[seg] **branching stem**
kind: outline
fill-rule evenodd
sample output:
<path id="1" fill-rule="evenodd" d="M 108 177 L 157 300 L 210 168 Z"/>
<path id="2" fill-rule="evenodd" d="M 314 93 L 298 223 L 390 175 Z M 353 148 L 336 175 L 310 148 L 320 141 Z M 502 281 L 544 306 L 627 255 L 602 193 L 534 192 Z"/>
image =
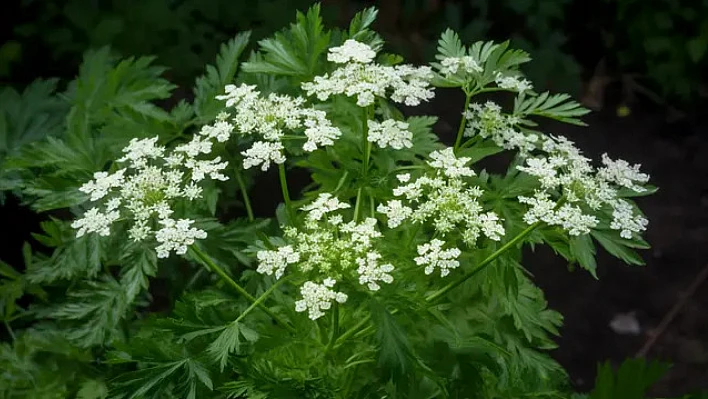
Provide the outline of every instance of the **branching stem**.
<path id="1" fill-rule="evenodd" d="M 191 245 L 190 250 L 201 262 L 204 266 L 218 275 L 219 277 L 236 291 L 250 302 L 261 308 L 271 318 L 291 333 L 296 333 L 295 329 L 255 298 L 236 282 L 204 252 L 195 245 Z"/>

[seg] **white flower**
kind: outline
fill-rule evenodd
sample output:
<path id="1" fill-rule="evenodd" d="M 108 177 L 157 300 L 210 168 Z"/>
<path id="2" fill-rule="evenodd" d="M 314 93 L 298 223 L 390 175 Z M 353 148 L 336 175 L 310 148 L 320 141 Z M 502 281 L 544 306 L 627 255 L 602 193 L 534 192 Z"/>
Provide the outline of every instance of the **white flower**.
<path id="1" fill-rule="evenodd" d="M 158 146 L 156 144 L 159 137 L 155 137 L 151 138 L 143 139 L 132 138 L 128 146 L 123 149 L 125 155 L 117 160 L 119 162 L 125 162 L 129 161 L 131 167 L 136 168 L 144 167 L 148 160 L 162 158 L 165 151 L 164 147 Z"/>
<path id="2" fill-rule="evenodd" d="M 321 220 L 324 215 L 342 209 L 346 209 L 352 206 L 349 204 L 340 202 L 338 198 L 334 197 L 329 193 L 321 193 L 314 202 L 300 208 L 308 213 L 308 219 L 314 221 Z"/>
<path id="3" fill-rule="evenodd" d="M 343 94 L 349 97 L 357 97 L 357 106 L 366 107 L 374 103 L 376 97 L 385 98 L 389 91 L 391 101 L 405 104 L 409 106 L 415 106 L 434 97 L 434 93 L 430 87 L 430 83 L 434 75 L 429 67 L 414 67 L 409 65 L 387 66 L 376 64 L 370 60 L 365 63 L 357 62 L 357 60 L 365 60 L 369 57 L 357 56 L 353 59 L 354 52 L 337 50 L 337 54 L 332 56 L 338 62 L 347 62 L 329 74 L 315 77 L 313 81 L 303 83 L 301 87 L 306 91 L 308 96 L 316 95 L 319 100 L 324 101 L 331 96 Z M 355 45 L 350 43 L 348 49 L 353 49 Z"/>
<path id="4" fill-rule="evenodd" d="M 259 141 L 254 143 L 250 149 L 242 152 L 245 158 L 243 164 L 244 168 L 248 169 L 255 166 L 262 165 L 260 170 L 267 171 L 271 163 L 281 164 L 285 162 L 285 157 L 282 152 L 284 150 L 283 145 L 279 142 L 271 142 Z"/>
<path id="5" fill-rule="evenodd" d="M 329 48 L 328 60 L 332 62 L 339 63 L 355 62 L 364 64 L 372 62 L 376 55 L 376 52 L 372 50 L 370 46 L 364 44 L 352 39 L 347 39 L 342 46 Z"/>
<path id="6" fill-rule="evenodd" d="M 185 254 L 188 246 L 194 244 L 195 239 L 204 239 L 208 235 L 203 230 L 191 227 L 194 221 L 187 219 L 180 219 L 176 221 L 168 218 L 160 220 L 162 228 L 156 232 L 155 237 L 157 241 L 160 245 L 156 248 L 158 258 L 167 258 L 172 250 L 181 255 Z"/>
<path id="7" fill-rule="evenodd" d="M 199 135 L 206 137 L 210 139 L 214 139 L 219 142 L 225 142 L 229 139 L 234 128 L 232 124 L 227 121 L 229 115 L 225 112 L 222 112 L 217 115 L 217 121 L 212 125 L 207 125 L 203 126 L 199 132 Z"/>
<path id="8" fill-rule="evenodd" d="M 444 277 L 448 275 L 451 269 L 459 268 L 459 261 L 456 260 L 462 252 L 457 248 L 442 249 L 442 247 L 445 243 L 438 239 L 433 239 L 433 240 L 417 247 L 418 254 L 421 255 L 414 259 L 417 265 L 425 266 L 425 274 L 427 275 L 432 274 L 435 268 L 440 268 L 440 276 Z"/>
<path id="9" fill-rule="evenodd" d="M 504 76 L 498 72 L 495 77 L 495 83 L 501 88 L 518 92 L 523 92 L 533 89 L 532 84 L 528 80 L 513 76 Z"/>
<path id="10" fill-rule="evenodd" d="M 633 207 L 626 201 L 618 199 L 612 202 L 613 212 L 613 219 L 609 227 L 615 230 L 620 230 L 620 237 L 627 239 L 632 239 L 634 233 L 640 233 L 645 230 L 648 224 L 648 220 L 639 214 L 635 215 Z"/>
<path id="11" fill-rule="evenodd" d="M 244 161 L 244 169 L 259 165 L 263 171 L 267 170 L 271 162 L 279 164 L 285 162 L 284 147 L 282 143 L 283 137 L 286 133 L 303 133 L 307 139 L 302 147 L 304 151 L 310 152 L 324 146 L 331 146 L 342 134 L 339 128 L 333 126 L 326 116 L 326 112 L 312 108 L 305 107 L 303 98 L 272 93 L 264 97 L 252 86 L 244 84 L 238 87 L 231 85 L 226 87 L 226 95 L 216 97 L 226 101 L 227 107 L 234 107 L 236 111 L 231 121 L 233 126 L 224 120 L 221 125 L 215 125 L 214 129 L 222 131 L 218 137 L 225 136 L 227 131 L 235 129 L 242 135 L 248 136 L 255 135 L 259 137 L 249 150 L 242 152 L 246 157 Z M 218 133 L 207 132 L 213 136 Z"/>
<path id="12" fill-rule="evenodd" d="M 463 113 L 467 121 L 467 126 L 464 133 L 465 136 L 470 137 L 478 135 L 484 138 L 491 138 L 495 144 L 502 148 L 509 150 L 517 150 L 524 156 L 536 149 L 540 138 L 535 134 L 525 134 L 518 131 L 514 128 L 519 124 L 518 118 L 513 116 L 503 114 L 500 106 L 492 101 L 488 101 L 484 104 L 472 103 L 467 111 Z"/>
<path id="13" fill-rule="evenodd" d="M 186 168 L 192 169 L 192 175 L 191 179 L 196 182 L 204 180 L 207 175 L 214 180 L 226 181 L 229 178 L 220 172 L 228 166 L 228 162 L 220 162 L 220 157 L 216 157 L 215 159 L 207 160 L 197 160 L 189 158 L 185 163 Z"/>
<path id="14" fill-rule="evenodd" d="M 295 302 L 295 310 L 298 312 L 308 311 L 308 317 L 314 321 L 324 315 L 323 310 L 330 309 L 333 301 L 340 303 L 346 302 L 348 296 L 341 292 L 336 292 L 331 289 L 337 281 L 329 278 L 324 280 L 322 284 L 318 284 L 311 281 L 308 281 L 303 284 L 300 291 L 303 298 Z"/>
<path id="15" fill-rule="evenodd" d="M 92 208 L 84 213 L 83 218 L 76 220 L 71 224 L 72 228 L 78 229 L 76 236 L 80 237 L 88 233 L 97 233 L 101 236 L 110 236 L 110 227 L 112 223 L 119 219 L 120 215 L 118 211 L 111 211 L 103 213 L 97 208 Z"/>
<path id="16" fill-rule="evenodd" d="M 378 291 L 380 288 L 378 281 L 382 281 L 385 283 L 389 284 L 393 282 L 393 278 L 389 273 L 394 270 L 394 266 L 390 264 L 379 265 L 380 254 L 376 252 L 368 252 L 365 257 L 359 258 L 356 261 L 359 266 L 356 273 L 359 273 L 359 283 L 363 285 L 366 284 L 371 291 Z"/>
<path id="17" fill-rule="evenodd" d="M 287 265 L 295 263 L 300 260 L 300 254 L 294 251 L 293 247 L 289 245 L 280 247 L 276 250 L 263 250 L 257 252 L 257 258 L 259 262 L 257 272 L 264 274 L 271 275 L 275 274 L 275 278 L 277 279 L 281 278 L 287 266 Z"/>
<path id="18" fill-rule="evenodd" d="M 462 57 L 447 57 L 442 59 L 440 63 L 440 72 L 445 75 L 449 76 L 450 75 L 456 74 L 461 71 L 467 73 L 479 73 L 483 72 L 483 68 L 479 65 L 473 57 L 469 56 L 464 56 Z"/>
<path id="19" fill-rule="evenodd" d="M 408 123 L 401 121 L 396 121 L 392 119 L 387 119 L 380 123 L 372 120 L 367 121 L 369 129 L 367 138 L 369 142 L 375 143 L 381 148 L 391 147 L 391 148 L 399 150 L 405 148 L 410 148 L 413 146 L 412 139 L 412 133 L 408 129 Z"/>
<path id="20" fill-rule="evenodd" d="M 498 217 L 495 213 L 491 212 L 487 212 L 487 213 L 479 215 L 479 220 L 482 230 L 487 237 L 495 241 L 500 241 L 505 233 L 503 226 L 502 226 Z"/>
<path id="21" fill-rule="evenodd" d="M 79 190 L 90 195 L 90 200 L 95 201 L 105 197 L 111 189 L 121 187 L 124 183 L 125 179 L 124 177 L 125 169 L 121 169 L 109 175 L 107 172 L 95 172 L 93 176 L 94 180 L 89 181 L 80 187 Z"/>
<path id="22" fill-rule="evenodd" d="M 571 236 L 577 236 L 589 233 L 592 228 L 596 227 L 599 221 L 595 216 L 584 214 L 581 209 L 577 206 L 566 203 L 559 207 L 557 203 L 549 199 L 549 194 L 538 190 L 533 198 L 520 196 L 518 199 L 520 203 L 527 204 L 531 206 L 524 216 L 524 221 L 528 224 L 532 224 L 541 221 L 551 225 L 559 226 L 568 232 Z"/>
<path id="23" fill-rule="evenodd" d="M 443 150 L 431 152 L 429 156 L 433 161 L 428 161 L 428 164 L 439 170 L 445 175 L 450 178 L 475 176 L 475 173 L 472 169 L 465 166 L 470 160 L 470 158 L 464 157 L 458 158 L 456 157 L 452 148 L 450 147 Z"/>
<path id="24" fill-rule="evenodd" d="M 643 192 L 647 190 L 636 183 L 646 184 L 649 179 L 649 175 L 639 171 L 640 165 L 639 164 L 630 166 L 628 162 L 621 160 L 613 161 L 606 153 L 602 155 L 602 161 L 605 167 L 598 170 L 598 176 L 606 181 L 614 183 L 620 186 L 628 188 L 636 192 Z"/>
<path id="25" fill-rule="evenodd" d="M 402 203 L 400 200 L 390 200 L 386 205 L 382 204 L 378 205 L 377 211 L 386 215 L 388 220 L 388 228 L 395 228 L 401 225 L 403 221 L 404 221 L 411 216 L 413 212 L 411 208 L 404 205 Z"/>
<path id="26" fill-rule="evenodd" d="M 353 249 L 357 251 L 365 251 L 370 248 L 371 248 L 373 239 L 381 237 L 381 233 L 375 229 L 377 221 L 375 218 L 366 218 L 363 222 L 359 223 L 352 221 L 342 225 L 339 231 L 350 234 L 350 239 Z"/>

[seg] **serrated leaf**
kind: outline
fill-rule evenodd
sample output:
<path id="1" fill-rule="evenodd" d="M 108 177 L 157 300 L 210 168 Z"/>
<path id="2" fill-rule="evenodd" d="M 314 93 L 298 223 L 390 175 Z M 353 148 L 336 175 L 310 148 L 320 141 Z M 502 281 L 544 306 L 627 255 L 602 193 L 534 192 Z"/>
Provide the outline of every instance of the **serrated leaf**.
<path id="1" fill-rule="evenodd" d="M 120 278 L 120 283 L 124 288 L 127 301 L 131 304 L 141 291 L 147 289 L 149 285 L 149 277 L 154 277 L 157 272 L 157 257 L 156 253 L 153 249 L 143 245 L 129 245 L 126 249 L 125 254 L 121 260 L 123 267 Z"/>
<path id="2" fill-rule="evenodd" d="M 240 324 L 236 322 L 233 322 L 225 327 L 221 333 L 207 349 L 207 351 L 212 359 L 218 362 L 221 371 L 223 371 L 227 364 L 229 355 L 232 353 L 240 353 L 241 344 L 240 337 Z"/>
<path id="3" fill-rule="evenodd" d="M 395 380 L 399 380 L 412 371 L 413 367 L 413 350 L 405 331 L 398 323 L 390 312 L 386 309 L 384 305 L 377 302 L 372 302 L 372 318 L 376 331 L 376 339 L 379 346 L 379 364 L 387 374 Z"/>
<path id="4" fill-rule="evenodd" d="M 207 65 L 205 74 L 196 79 L 194 92 L 195 96 L 194 105 L 195 112 L 199 119 L 199 123 L 210 123 L 224 106 L 215 97 L 223 92 L 225 86 L 233 81 L 239 66 L 239 60 L 250 39 L 250 32 L 244 32 L 237 35 L 227 42 L 222 44 L 218 55 L 217 56 L 215 65 Z"/>
<path id="5" fill-rule="evenodd" d="M 327 49 L 330 39 L 330 33 L 324 30 L 321 17 L 319 4 L 314 4 L 306 14 L 297 13 L 296 23 L 290 25 L 290 29 L 276 33 L 273 38 L 264 39 L 259 42 L 262 61 L 252 60 L 243 65 L 244 71 L 251 73 L 259 73 L 297 77 L 301 80 L 309 79 L 316 75 L 316 68 L 319 59 Z"/>
<path id="6" fill-rule="evenodd" d="M 457 33 L 451 29 L 447 29 L 441 36 L 438 41 L 437 48 L 438 54 L 436 57 L 439 61 L 447 57 L 462 57 L 466 55 L 466 48 L 462 44 L 460 39 Z"/>
<path id="7" fill-rule="evenodd" d="M 645 263 L 639 254 L 631 248 L 637 248 L 644 249 L 648 248 L 648 244 L 646 242 L 637 240 L 627 240 L 620 237 L 617 231 L 599 230 L 593 230 L 591 233 L 593 238 L 606 250 L 612 255 L 631 265 L 643 266 Z"/>
<path id="8" fill-rule="evenodd" d="M 597 267 L 595 256 L 596 251 L 592 240 L 588 234 L 584 234 L 582 235 L 570 237 L 569 242 L 571 255 L 577 260 L 581 267 L 588 271 L 591 275 L 597 279 L 596 269 Z"/>
<path id="9" fill-rule="evenodd" d="M 88 234 L 75 239 L 56 249 L 50 258 L 33 262 L 27 270 L 27 278 L 29 282 L 36 283 L 50 283 L 62 279 L 70 279 L 82 277 L 94 277 L 101 270 L 101 256 L 102 252 L 100 238 L 97 234 Z"/>
<path id="10" fill-rule="evenodd" d="M 643 359 L 627 359 L 620 366 L 616 373 L 613 373 L 611 365 L 607 362 L 598 366 L 598 371 L 594 390 L 590 395 L 590 399 L 614 399 L 618 398 L 629 399 L 644 399 L 648 389 L 662 377 L 670 367 L 668 364 L 655 361 L 648 362 Z"/>
<path id="11" fill-rule="evenodd" d="M 514 115 L 519 116 L 537 115 L 567 123 L 582 126 L 586 125 L 583 121 L 577 118 L 591 112 L 573 99 L 567 94 L 555 94 L 551 95 L 548 91 L 534 96 L 519 95 L 515 100 L 514 105 Z"/>

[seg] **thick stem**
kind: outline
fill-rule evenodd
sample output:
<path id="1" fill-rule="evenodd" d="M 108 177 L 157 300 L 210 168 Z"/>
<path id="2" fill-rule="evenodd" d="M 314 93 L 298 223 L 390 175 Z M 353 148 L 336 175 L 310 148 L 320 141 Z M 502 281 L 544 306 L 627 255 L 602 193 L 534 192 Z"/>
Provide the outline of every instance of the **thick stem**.
<path id="1" fill-rule="evenodd" d="M 490 264 L 505 252 L 516 245 L 543 223 L 537 222 L 528 227 L 489 256 L 485 259 L 473 270 L 467 273 L 426 298 L 426 302 L 432 302 L 438 299 L 486 268 Z"/>
<path id="2" fill-rule="evenodd" d="M 239 170 L 237 169 L 235 172 L 235 177 L 242 195 L 243 202 L 246 209 L 248 219 L 251 223 L 255 220 L 254 215 L 249 197 L 243 179 Z"/>
<path id="3" fill-rule="evenodd" d="M 467 120 L 465 115 L 468 110 L 472 94 L 467 94 L 466 92 L 466 96 L 462 116 L 453 150 L 456 151 L 460 146 L 466 125 Z"/>
<path id="4" fill-rule="evenodd" d="M 285 167 L 284 163 L 278 165 L 279 177 L 283 199 L 285 203 L 287 213 L 290 220 L 291 225 L 295 223 L 295 215 L 293 210 L 288 188 Z"/>
<path id="5" fill-rule="evenodd" d="M 237 283 L 220 267 L 205 253 L 195 245 L 191 245 L 190 249 L 195 256 L 202 262 L 204 266 L 215 273 L 225 282 L 229 285 L 236 291 L 250 302 L 254 303 L 258 300 Z M 258 303 L 258 306 L 275 321 L 290 332 L 295 333 L 295 329 L 265 306 L 261 303 Z"/>

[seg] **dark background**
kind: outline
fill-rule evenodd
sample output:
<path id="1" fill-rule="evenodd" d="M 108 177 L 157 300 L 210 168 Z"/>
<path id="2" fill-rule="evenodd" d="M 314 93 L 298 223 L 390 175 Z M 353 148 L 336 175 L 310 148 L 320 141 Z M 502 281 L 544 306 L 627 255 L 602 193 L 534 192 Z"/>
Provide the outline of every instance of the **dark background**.
<path id="1" fill-rule="evenodd" d="M 610 360 L 618 362 L 635 354 L 708 263 L 708 124 L 705 117 L 708 34 L 708 1 L 650 0 L 483 0 L 476 1 L 390 0 L 376 2 L 333 0 L 323 2 L 323 15 L 329 25 L 343 25 L 364 5 L 376 5 L 381 9 L 376 27 L 388 41 L 388 51 L 404 54 L 413 63 L 431 60 L 437 37 L 448 25 L 459 32 L 464 42 L 512 39 L 512 45 L 529 51 L 535 59 L 525 71 L 538 88 L 570 92 L 595 112 L 586 117 L 589 127 L 550 126 L 553 132 L 567 135 L 595 159 L 605 152 L 641 165 L 661 191 L 638 201 L 651 221 L 647 237 L 653 248 L 643 253 L 647 267 L 629 267 L 604 253 L 599 254 L 598 282 L 583 271 L 568 272 L 568 267 L 545 248 L 527 256 L 526 263 L 547 295 L 550 305 L 566 316 L 559 347 L 553 354 L 569 372 L 574 383 L 583 391 L 592 386 L 597 361 Z M 181 87 L 175 91 L 175 99 L 189 97 L 194 80 L 213 59 L 220 44 L 241 30 L 253 30 L 254 39 L 263 38 L 294 20 L 294 10 L 308 8 L 310 1 L 286 0 L 255 1 L 216 0 L 69 0 L 61 1 L 4 1 L 4 20 L 0 27 L 0 83 L 20 89 L 36 78 L 60 77 L 64 83 L 75 76 L 83 51 L 108 44 L 122 56 L 155 54 L 158 63 L 170 68 L 166 76 Z M 708 282 L 690 297 L 647 355 L 674 363 L 673 369 L 655 389 L 655 394 L 670 396 L 708 388 Z M 0 220 L 6 233 L 0 259 L 14 265 L 21 265 L 21 244 L 29 240 L 44 215 L 36 215 L 9 196 L 0 209 Z M 439 90 L 435 101 L 412 112 L 441 115 L 437 130 L 445 140 L 451 141 L 463 102 L 456 93 Z M 634 312 L 643 330 L 640 335 L 619 335 L 607 326 L 615 314 Z M 269 186 L 257 188 L 265 201 L 255 200 L 257 212 L 270 215 Z"/>

